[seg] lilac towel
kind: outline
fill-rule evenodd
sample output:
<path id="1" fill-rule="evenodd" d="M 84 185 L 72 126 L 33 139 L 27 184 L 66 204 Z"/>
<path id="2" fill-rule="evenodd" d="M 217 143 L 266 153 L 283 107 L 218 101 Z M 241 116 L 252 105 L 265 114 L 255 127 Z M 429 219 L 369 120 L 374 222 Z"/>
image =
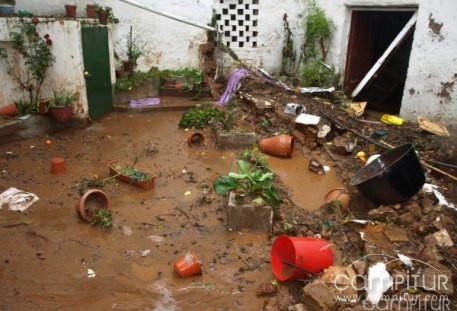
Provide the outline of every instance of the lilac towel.
<path id="1" fill-rule="evenodd" d="M 131 100 L 130 103 L 130 107 L 135 108 L 140 107 L 151 106 L 160 104 L 160 99 L 158 98 L 145 98 L 143 99 L 139 99 Z"/>
<path id="2" fill-rule="evenodd" d="M 222 105 L 227 103 L 231 98 L 234 94 L 237 86 L 242 77 L 249 73 L 249 71 L 245 69 L 238 69 L 230 74 L 230 76 L 228 84 L 224 93 L 219 100 L 218 100 L 216 104 L 218 105 Z"/>

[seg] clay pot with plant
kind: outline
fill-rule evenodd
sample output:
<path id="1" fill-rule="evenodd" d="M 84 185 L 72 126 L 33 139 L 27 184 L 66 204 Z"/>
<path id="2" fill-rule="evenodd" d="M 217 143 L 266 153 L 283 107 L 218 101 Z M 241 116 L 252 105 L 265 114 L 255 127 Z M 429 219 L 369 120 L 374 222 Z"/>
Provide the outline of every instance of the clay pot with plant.
<path id="1" fill-rule="evenodd" d="M 84 221 L 88 222 L 94 225 L 98 224 L 103 227 L 107 228 L 112 226 L 112 211 L 110 211 L 110 205 L 109 200 L 107 196 L 102 190 L 98 189 L 88 189 L 78 201 L 75 206 L 76 210 Z"/>
<path id="2" fill-rule="evenodd" d="M 87 4 L 86 9 L 86 14 L 88 18 L 92 18 L 93 19 L 97 18 L 96 7 L 98 6 L 95 4 Z"/>
<path id="3" fill-rule="evenodd" d="M 136 158 L 133 164 L 129 164 L 123 161 L 119 160 L 114 160 L 109 162 L 108 165 L 110 175 L 118 180 L 123 182 L 132 184 L 145 190 L 149 190 L 154 188 L 156 176 L 151 174 L 145 170 L 137 167 L 136 164 L 137 160 Z"/>
<path id="4" fill-rule="evenodd" d="M 127 41 L 127 48 L 126 52 L 127 60 L 123 61 L 122 60 L 123 66 L 123 68 L 124 72 L 129 73 L 133 72 L 136 67 L 137 67 L 137 63 L 139 58 L 144 55 L 143 48 L 142 50 L 143 47 L 138 40 L 138 39 L 133 37 L 133 28 L 131 25 L 129 35 Z"/>
<path id="5" fill-rule="evenodd" d="M 5 48 L 0 48 L 0 59 L 4 60 L 7 66 L 7 73 L 11 75 L 17 82 L 20 88 L 28 93 L 28 101 L 30 106 L 36 105 L 40 99 L 41 87 L 46 78 L 48 69 L 54 64 L 55 58 L 51 50 L 53 45 L 53 41 L 48 33 L 41 37 L 37 29 L 38 18 L 34 17 L 31 22 L 23 20 L 18 23 L 18 28 L 10 32 L 10 37 L 13 44 L 12 47 L 19 54 L 19 59 L 15 57 L 9 56 Z M 24 64 L 23 66 L 17 64 Z"/>
<path id="6" fill-rule="evenodd" d="M 119 23 L 119 19 L 117 19 L 114 15 L 112 11 L 112 8 L 108 6 L 102 6 L 96 5 L 95 10 L 96 13 L 99 19 L 100 24 L 105 25 L 109 23 Z"/>
<path id="7" fill-rule="evenodd" d="M 63 123 L 68 121 L 71 117 L 73 110 L 73 105 L 72 107 L 73 102 L 79 98 L 79 93 L 75 92 L 65 91 L 53 91 L 53 98 L 51 104 L 49 108 L 49 112 L 53 118 L 59 122 Z"/>
<path id="8" fill-rule="evenodd" d="M 75 18 L 76 16 L 77 6 L 73 4 L 65 4 L 66 16 L 67 17 L 71 18 Z"/>

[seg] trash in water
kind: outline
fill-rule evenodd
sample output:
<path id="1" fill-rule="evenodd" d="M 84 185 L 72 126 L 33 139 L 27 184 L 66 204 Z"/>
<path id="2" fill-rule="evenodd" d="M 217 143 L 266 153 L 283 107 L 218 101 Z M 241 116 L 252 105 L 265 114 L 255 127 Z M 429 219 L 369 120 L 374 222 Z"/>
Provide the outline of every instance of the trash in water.
<path id="1" fill-rule="evenodd" d="M 0 210 L 4 204 L 9 204 L 9 210 L 18 211 L 22 212 L 26 210 L 35 202 L 39 200 L 38 196 L 32 193 L 26 192 L 13 187 L 12 187 L 0 194 Z"/>
<path id="2" fill-rule="evenodd" d="M 403 124 L 403 119 L 399 117 L 392 115 L 385 114 L 381 117 L 380 121 L 386 124 L 400 126 Z"/>
<path id="3" fill-rule="evenodd" d="M 324 166 L 323 166 L 321 162 L 314 158 L 311 158 L 309 162 L 309 170 L 318 174 L 318 175 L 322 175 L 325 174 Z"/>
<path id="4" fill-rule="evenodd" d="M 175 272 L 181 277 L 187 277 L 195 275 L 200 274 L 202 273 L 200 261 L 198 259 L 192 251 L 188 251 L 185 255 L 175 262 L 174 267 Z"/>
<path id="5" fill-rule="evenodd" d="M 94 278 L 96 275 L 95 271 L 91 269 L 88 269 L 87 272 L 87 277 L 90 278 Z"/>
<path id="6" fill-rule="evenodd" d="M 295 123 L 298 123 L 306 125 L 315 125 L 319 124 L 320 121 L 320 117 L 318 116 L 302 113 L 295 119 Z"/>
<path id="7" fill-rule="evenodd" d="M 151 250 L 150 249 L 146 249 L 148 250 L 141 251 L 141 257 L 145 257 L 151 254 Z"/>
<path id="8" fill-rule="evenodd" d="M 316 93 L 331 93 L 335 91 L 335 88 L 333 87 L 328 88 L 310 87 L 303 87 L 305 88 L 300 88 L 300 92 L 303 93 L 307 93 L 311 94 Z"/>
<path id="9" fill-rule="evenodd" d="M 374 306 L 381 300 L 382 296 L 393 284 L 393 278 L 388 272 L 384 263 L 379 262 L 375 265 L 369 268 L 368 275 L 367 298 Z"/>
<path id="10" fill-rule="evenodd" d="M 160 98 L 145 98 L 143 99 L 136 99 L 130 100 L 130 102 L 129 106 L 132 108 L 144 107 L 148 106 L 152 106 L 160 104 Z"/>
<path id="11" fill-rule="evenodd" d="M 306 108 L 303 106 L 299 104 L 291 103 L 287 103 L 284 112 L 289 114 L 298 115 L 306 112 Z"/>

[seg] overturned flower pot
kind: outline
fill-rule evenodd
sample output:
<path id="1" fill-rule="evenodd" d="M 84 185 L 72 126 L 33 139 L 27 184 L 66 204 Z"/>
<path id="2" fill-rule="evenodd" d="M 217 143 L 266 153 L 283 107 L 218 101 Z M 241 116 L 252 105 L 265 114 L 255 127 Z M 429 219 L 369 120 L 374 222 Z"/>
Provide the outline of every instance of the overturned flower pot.
<path id="1" fill-rule="evenodd" d="M 273 209 L 268 205 L 257 206 L 248 200 L 243 200 L 246 202 L 237 202 L 240 201 L 237 197 L 236 192 L 230 192 L 227 207 L 227 228 L 230 230 L 239 230 L 243 228 L 266 231 L 271 232 L 273 216 Z"/>
<path id="2" fill-rule="evenodd" d="M 97 209 L 108 210 L 110 209 L 110 205 L 109 200 L 106 194 L 102 190 L 98 189 L 88 189 L 84 194 L 78 201 L 75 206 L 76 210 L 84 221 L 92 223 L 96 220 L 97 215 Z"/>

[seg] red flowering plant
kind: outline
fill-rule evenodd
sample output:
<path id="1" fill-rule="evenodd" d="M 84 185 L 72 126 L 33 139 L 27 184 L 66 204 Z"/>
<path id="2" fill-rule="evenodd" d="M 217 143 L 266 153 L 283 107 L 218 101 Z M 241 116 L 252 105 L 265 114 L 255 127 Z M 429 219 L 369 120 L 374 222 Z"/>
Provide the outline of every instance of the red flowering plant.
<path id="1" fill-rule="evenodd" d="M 4 59 L 8 66 L 8 73 L 14 77 L 19 84 L 20 88 L 28 92 L 29 96 L 30 105 L 37 105 L 40 99 L 40 95 L 41 87 L 45 79 L 48 68 L 52 66 L 55 61 L 55 58 L 51 51 L 53 41 L 48 33 L 42 37 L 38 33 L 36 26 L 39 22 L 38 18 L 34 17 L 31 22 L 24 22 L 19 25 L 17 30 L 10 33 L 13 43 L 13 49 L 17 51 L 22 58 L 25 69 L 21 70 L 21 64 L 15 63 L 15 58 L 9 58 L 5 48 L 0 48 L 0 58 Z"/>

